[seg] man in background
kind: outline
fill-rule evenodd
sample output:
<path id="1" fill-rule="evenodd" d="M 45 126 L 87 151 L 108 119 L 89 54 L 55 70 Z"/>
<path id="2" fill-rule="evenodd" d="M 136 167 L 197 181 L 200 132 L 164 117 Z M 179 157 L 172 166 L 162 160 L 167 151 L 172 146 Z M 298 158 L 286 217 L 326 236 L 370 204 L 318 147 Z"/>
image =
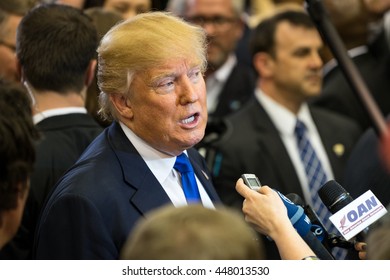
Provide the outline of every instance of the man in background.
<path id="1" fill-rule="evenodd" d="M 43 136 L 41 141 L 36 144 L 36 160 L 31 178 L 31 188 L 24 215 L 21 228 L 15 239 L 10 245 L 9 254 L 1 257 L 26 259 L 30 258 L 36 223 L 46 197 L 58 180 L 77 160 L 84 150 L 103 129 L 87 112 L 85 108 L 85 98 L 87 88 L 93 79 L 96 64 L 95 53 L 98 44 L 96 30 L 90 19 L 78 9 L 65 5 L 50 4 L 39 6 L 29 11 L 19 24 L 17 35 L 17 56 L 19 73 L 33 100 L 33 118 L 35 124 Z M 8 250 L 3 250 L 6 255 Z"/>
<path id="2" fill-rule="evenodd" d="M 226 119 L 226 126 L 230 128 L 215 145 L 218 155 L 213 167 L 214 183 L 222 201 L 231 206 L 241 209 L 242 199 L 233 186 L 242 173 L 255 173 L 263 184 L 271 186 L 284 194 L 295 193 L 304 199 L 306 203 L 322 213 L 326 208 L 319 201 L 317 193 L 320 186 L 328 180 L 335 178 L 341 180 L 346 160 L 360 133 L 358 126 L 350 120 L 329 111 L 312 108 L 306 103 L 309 99 L 320 94 L 322 82 L 321 78 L 322 62 L 319 53 L 323 45 L 321 38 L 308 15 L 304 11 L 289 10 L 276 13 L 273 17 L 263 20 L 254 31 L 251 46 L 254 65 L 260 77 L 255 94 L 256 98 L 235 114 Z M 310 169 L 321 165 L 321 176 L 314 177 L 318 172 Z M 311 143 L 310 153 L 306 154 L 306 143 Z M 329 220 L 323 221 L 329 227 Z"/>

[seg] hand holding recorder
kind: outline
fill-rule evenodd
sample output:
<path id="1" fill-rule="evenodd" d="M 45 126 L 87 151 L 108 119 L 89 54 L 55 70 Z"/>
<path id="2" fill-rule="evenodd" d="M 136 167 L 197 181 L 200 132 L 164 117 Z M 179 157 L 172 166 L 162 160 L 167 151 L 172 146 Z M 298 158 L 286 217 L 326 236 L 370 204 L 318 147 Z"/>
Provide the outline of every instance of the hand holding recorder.
<path id="1" fill-rule="evenodd" d="M 296 260 L 303 259 L 309 256 L 316 256 L 313 251 L 300 236 L 293 226 L 287 214 L 287 209 L 284 204 L 278 193 L 267 186 L 261 186 L 260 182 L 256 176 L 252 174 L 243 174 L 236 184 L 236 191 L 245 198 L 242 210 L 248 223 L 252 224 L 255 230 L 270 237 L 275 241 L 282 259 Z"/>

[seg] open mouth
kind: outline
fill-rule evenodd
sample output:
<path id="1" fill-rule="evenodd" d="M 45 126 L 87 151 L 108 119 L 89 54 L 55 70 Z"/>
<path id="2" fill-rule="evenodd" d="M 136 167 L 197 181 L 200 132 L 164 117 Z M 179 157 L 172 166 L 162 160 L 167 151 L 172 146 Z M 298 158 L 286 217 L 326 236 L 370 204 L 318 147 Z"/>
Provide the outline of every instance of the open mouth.
<path id="1" fill-rule="evenodd" d="M 199 113 L 195 113 L 195 114 L 190 116 L 190 117 L 187 118 L 182 120 L 181 122 L 184 124 L 189 124 L 194 122 L 198 119 L 199 115 Z"/>

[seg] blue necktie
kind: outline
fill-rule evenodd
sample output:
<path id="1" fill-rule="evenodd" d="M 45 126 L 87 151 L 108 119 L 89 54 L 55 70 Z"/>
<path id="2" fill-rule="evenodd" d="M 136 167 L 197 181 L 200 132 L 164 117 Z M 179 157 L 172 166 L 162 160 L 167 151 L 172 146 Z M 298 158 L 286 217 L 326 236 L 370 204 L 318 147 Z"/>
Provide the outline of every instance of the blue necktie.
<path id="1" fill-rule="evenodd" d="M 177 155 L 176 161 L 174 167 L 179 173 L 180 171 L 181 177 L 182 186 L 187 202 L 190 203 L 199 203 L 201 200 L 199 192 L 194 173 L 192 166 L 188 158 L 185 153 L 183 153 L 178 156 Z"/>
<path id="2" fill-rule="evenodd" d="M 328 218 L 332 215 L 331 214 L 322 201 L 318 194 L 318 190 L 327 182 L 327 177 L 325 172 L 320 161 L 315 152 L 306 134 L 306 127 L 302 121 L 297 120 L 295 131 L 300 157 L 304 165 L 310 191 L 311 201 L 314 210 L 323 224 L 326 228 L 329 233 L 337 233 L 337 230 Z M 336 259 L 341 259 L 345 257 L 345 250 L 338 248 L 334 248 L 333 252 Z"/>

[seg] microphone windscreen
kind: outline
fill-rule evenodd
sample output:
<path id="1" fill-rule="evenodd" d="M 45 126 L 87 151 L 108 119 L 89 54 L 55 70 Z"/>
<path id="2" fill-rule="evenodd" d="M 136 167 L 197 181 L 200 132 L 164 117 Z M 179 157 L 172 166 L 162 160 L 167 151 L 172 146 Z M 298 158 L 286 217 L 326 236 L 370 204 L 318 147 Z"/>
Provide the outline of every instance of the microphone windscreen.
<path id="1" fill-rule="evenodd" d="M 331 180 L 326 183 L 319 189 L 318 194 L 324 204 L 329 210 L 333 214 L 337 212 L 344 207 L 354 200 L 352 198 L 349 194 L 340 184 L 333 180 Z"/>

